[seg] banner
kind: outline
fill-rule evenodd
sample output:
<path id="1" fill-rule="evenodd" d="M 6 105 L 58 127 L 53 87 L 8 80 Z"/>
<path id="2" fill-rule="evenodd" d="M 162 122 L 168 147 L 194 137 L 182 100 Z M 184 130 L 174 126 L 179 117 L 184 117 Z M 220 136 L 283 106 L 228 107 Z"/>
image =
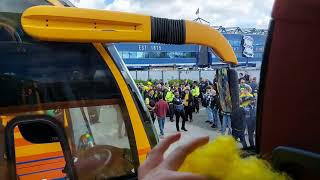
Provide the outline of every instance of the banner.
<path id="1" fill-rule="evenodd" d="M 254 39 L 250 36 L 243 36 L 243 48 L 244 46 L 243 52 L 243 56 L 248 57 L 252 57 L 250 58 L 254 57 L 254 48 L 253 50 L 254 46 L 253 48 Z"/>

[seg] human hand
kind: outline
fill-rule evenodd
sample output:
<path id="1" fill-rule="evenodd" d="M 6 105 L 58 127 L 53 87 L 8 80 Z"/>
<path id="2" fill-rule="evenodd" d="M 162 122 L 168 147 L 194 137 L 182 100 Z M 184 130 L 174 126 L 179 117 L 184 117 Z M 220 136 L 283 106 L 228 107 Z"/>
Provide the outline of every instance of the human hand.
<path id="1" fill-rule="evenodd" d="M 197 138 L 186 144 L 178 147 L 174 151 L 169 154 L 167 158 L 164 159 L 164 154 L 166 150 L 170 147 L 170 145 L 177 141 L 181 138 L 181 134 L 180 133 L 173 135 L 169 136 L 161 141 L 158 145 L 151 150 L 146 161 L 139 167 L 138 172 L 138 179 L 141 180 L 155 180 L 153 179 L 162 180 L 205 180 L 206 177 L 199 175 L 186 172 L 177 172 L 187 156 L 199 147 L 204 145 L 208 143 L 210 137 L 203 137 Z"/>

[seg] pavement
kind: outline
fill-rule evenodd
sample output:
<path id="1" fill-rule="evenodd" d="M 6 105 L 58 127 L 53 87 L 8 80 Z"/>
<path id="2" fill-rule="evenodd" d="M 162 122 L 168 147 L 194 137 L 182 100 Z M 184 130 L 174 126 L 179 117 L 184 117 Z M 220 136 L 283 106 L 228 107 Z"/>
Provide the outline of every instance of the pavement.
<path id="1" fill-rule="evenodd" d="M 188 131 L 187 132 L 183 131 L 180 131 L 182 136 L 180 140 L 172 145 L 170 147 L 167 152 L 168 153 L 178 146 L 186 143 L 197 137 L 209 136 L 210 140 L 214 139 L 221 134 L 218 130 L 219 129 L 214 129 L 210 127 L 210 124 L 204 121 L 208 120 L 206 109 L 202 107 L 199 112 L 200 113 L 193 113 L 193 121 L 191 122 L 187 121 L 185 126 Z M 165 124 L 164 127 L 164 137 L 177 133 L 176 129 L 175 122 L 170 122 L 169 118 L 166 118 Z M 159 134 L 159 126 L 157 121 L 156 119 L 155 124 L 154 124 L 158 134 Z M 180 123 L 180 128 L 181 126 L 181 121 Z"/>
<path id="2" fill-rule="evenodd" d="M 212 128 L 210 124 L 205 122 L 208 118 L 206 110 L 206 108 L 202 107 L 201 106 L 199 113 L 193 113 L 193 121 L 191 122 L 187 121 L 185 126 L 188 131 L 187 132 L 180 130 L 181 135 L 182 135 L 180 140 L 170 146 L 165 155 L 166 156 L 168 155 L 167 154 L 171 152 L 177 147 L 191 141 L 193 139 L 197 137 L 209 136 L 210 141 L 214 140 L 216 137 L 221 135 L 219 129 L 216 129 Z M 164 129 L 164 137 L 177 133 L 175 123 L 170 121 L 167 117 L 165 122 Z M 160 135 L 159 126 L 157 120 L 156 120 L 154 125 L 157 131 L 158 135 Z M 249 142 L 247 132 L 245 132 L 245 138 L 248 145 L 249 145 Z M 238 142 L 238 147 L 241 148 L 242 146 L 240 142 Z M 181 121 L 180 123 L 180 129 L 181 127 Z M 162 140 L 161 138 L 160 141 Z"/>

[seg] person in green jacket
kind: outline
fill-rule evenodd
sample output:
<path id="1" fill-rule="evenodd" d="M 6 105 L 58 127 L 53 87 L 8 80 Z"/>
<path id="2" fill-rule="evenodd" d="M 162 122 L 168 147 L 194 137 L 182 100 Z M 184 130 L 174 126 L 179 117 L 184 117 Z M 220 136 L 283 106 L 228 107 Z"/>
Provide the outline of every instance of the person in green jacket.
<path id="1" fill-rule="evenodd" d="M 194 81 L 192 91 L 191 89 L 191 93 L 194 98 L 194 112 L 199 113 L 199 101 L 200 89 L 198 85 L 198 82 L 196 81 Z"/>
<path id="2" fill-rule="evenodd" d="M 174 98 L 174 90 L 173 88 L 169 91 L 168 91 L 165 97 L 166 102 L 169 104 L 169 110 L 170 120 L 171 122 L 175 121 L 173 119 L 174 111 L 174 107 L 172 102 Z"/>

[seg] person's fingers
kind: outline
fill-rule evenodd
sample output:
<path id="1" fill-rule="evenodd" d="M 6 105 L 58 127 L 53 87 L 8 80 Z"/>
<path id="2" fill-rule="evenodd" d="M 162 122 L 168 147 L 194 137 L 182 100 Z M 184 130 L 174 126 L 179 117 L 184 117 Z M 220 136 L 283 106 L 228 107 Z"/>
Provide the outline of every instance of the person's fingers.
<path id="1" fill-rule="evenodd" d="M 178 134 L 171 135 L 167 137 L 161 141 L 160 142 L 160 143 L 153 148 L 150 153 L 149 156 L 151 156 L 154 154 L 158 156 L 159 155 L 163 155 L 165 152 L 170 146 L 172 144 L 177 141 L 181 138 L 181 134 L 180 133 L 176 133 Z M 149 157 L 151 158 L 153 157 Z"/>
<path id="2" fill-rule="evenodd" d="M 163 179 L 170 180 L 206 180 L 209 179 L 205 176 L 197 174 L 195 174 L 187 172 L 181 172 L 171 171 L 166 174 L 167 178 L 165 178 Z"/>
<path id="3" fill-rule="evenodd" d="M 165 151 L 169 148 L 171 144 L 179 140 L 182 134 L 178 133 L 167 137 L 164 139 L 150 151 L 147 158 L 143 164 L 139 167 L 139 173 L 141 174 L 141 178 L 142 177 L 151 170 L 158 166 L 158 165 L 162 163 L 163 159 L 163 155 Z"/>
<path id="4" fill-rule="evenodd" d="M 181 165 L 184 161 L 187 155 L 188 155 L 192 152 L 199 147 L 204 145 L 208 143 L 209 139 L 208 135 L 207 137 L 203 137 L 197 138 L 188 143 L 177 148 L 165 159 L 161 165 L 162 166 L 170 170 L 176 171 Z"/>

